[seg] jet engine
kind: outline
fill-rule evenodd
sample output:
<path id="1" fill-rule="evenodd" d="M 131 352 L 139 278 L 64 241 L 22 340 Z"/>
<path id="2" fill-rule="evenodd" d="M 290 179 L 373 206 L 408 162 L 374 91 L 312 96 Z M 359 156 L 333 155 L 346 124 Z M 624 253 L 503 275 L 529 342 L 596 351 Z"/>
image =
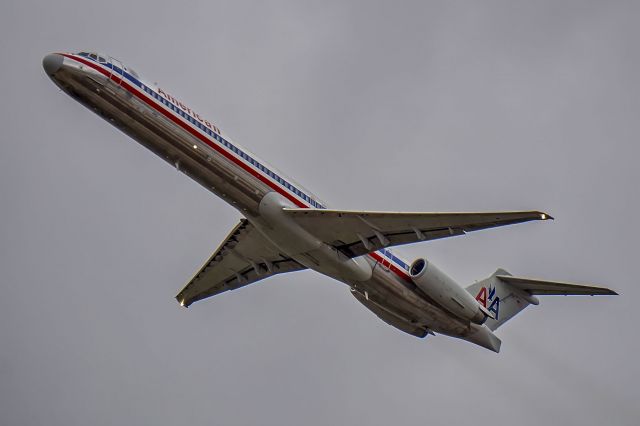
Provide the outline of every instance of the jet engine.
<path id="1" fill-rule="evenodd" d="M 483 324 L 488 317 L 493 317 L 487 309 L 475 300 L 473 296 L 457 283 L 434 265 L 423 258 L 418 258 L 410 265 L 410 275 L 416 286 L 443 308 L 457 316 L 477 324 Z"/>

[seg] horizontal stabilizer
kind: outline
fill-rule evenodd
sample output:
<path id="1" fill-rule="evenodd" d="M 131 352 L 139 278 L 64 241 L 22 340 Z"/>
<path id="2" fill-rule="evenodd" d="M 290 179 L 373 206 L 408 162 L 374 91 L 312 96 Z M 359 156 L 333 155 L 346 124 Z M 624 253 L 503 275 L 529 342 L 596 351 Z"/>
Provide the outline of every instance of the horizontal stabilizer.
<path id="1" fill-rule="evenodd" d="M 463 338 L 463 339 L 476 344 L 497 353 L 500 351 L 501 344 L 501 340 L 487 327 L 482 325 L 473 324 L 471 327 L 471 333 Z"/>
<path id="2" fill-rule="evenodd" d="M 618 295 L 615 291 L 603 287 L 570 283 L 524 278 L 507 275 L 498 275 L 495 277 L 502 281 L 506 282 L 512 286 L 533 295 Z"/>
<path id="3" fill-rule="evenodd" d="M 489 330 L 495 330 L 530 305 L 538 305 L 539 301 L 536 295 L 618 295 L 615 291 L 603 287 L 595 286 L 518 277 L 513 276 L 503 269 L 498 269 L 491 276 L 468 287 L 467 291 L 473 295 L 481 306 L 485 307 L 493 316 L 488 317 L 485 324 Z"/>

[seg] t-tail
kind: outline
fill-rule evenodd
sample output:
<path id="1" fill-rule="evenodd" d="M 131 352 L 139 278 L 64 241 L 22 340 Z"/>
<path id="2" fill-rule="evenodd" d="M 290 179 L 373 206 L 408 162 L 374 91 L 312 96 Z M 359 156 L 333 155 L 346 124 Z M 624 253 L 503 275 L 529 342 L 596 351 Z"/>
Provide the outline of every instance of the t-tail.
<path id="1" fill-rule="evenodd" d="M 476 326 L 477 330 L 469 335 L 464 339 L 479 345 L 498 352 L 500 347 L 500 341 L 492 332 L 530 305 L 539 305 L 538 295 L 616 295 L 617 293 L 609 289 L 595 286 L 518 277 L 513 276 L 503 269 L 498 269 L 489 277 L 473 284 L 465 289 L 483 306 L 487 309 L 490 315 L 482 326 Z"/>

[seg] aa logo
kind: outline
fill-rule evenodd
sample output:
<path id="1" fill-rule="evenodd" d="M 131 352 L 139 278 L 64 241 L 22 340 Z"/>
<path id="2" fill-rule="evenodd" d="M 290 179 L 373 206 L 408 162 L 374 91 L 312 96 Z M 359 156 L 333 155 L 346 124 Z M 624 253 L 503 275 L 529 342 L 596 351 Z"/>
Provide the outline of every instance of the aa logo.
<path id="1" fill-rule="evenodd" d="M 482 287 L 477 295 L 475 299 L 491 312 L 494 314 L 496 321 L 499 317 L 500 298 L 496 295 L 496 290 L 494 286 L 490 286 L 488 291 L 486 287 Z"/>

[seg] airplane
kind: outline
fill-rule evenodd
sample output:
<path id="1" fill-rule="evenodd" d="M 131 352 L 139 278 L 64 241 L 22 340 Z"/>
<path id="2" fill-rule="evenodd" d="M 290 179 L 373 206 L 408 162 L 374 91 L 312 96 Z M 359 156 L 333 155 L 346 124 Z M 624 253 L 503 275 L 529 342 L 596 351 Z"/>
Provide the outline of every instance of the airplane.
<path id="1" fill-rule="evenodd" d="M 500 268 L 490 276 L 465 288 L 423 257 L 407 263 L 389 247 L 462 235 L 479 230 L 537 220 L 554 219 L 543 211 L 519 211 L 468 213 L 442 213 L 359 211 L 333 209 L 311 192 L 232 140 L 217 126 L 165 89 L 145 79 L 134 70 L 111 56 L 95 52 L 47 54 L 43 60 L 43 69 L 60 89 L 238 210 L 243 217 L 176 297 L 181 306 L 187 307 L 197 301 L 252 284 L 278 274 L 311 269 L 348 285 L 353 296 L 384 322 L 406 333 L 420 338 L 440 334 L 464 340 L 496 352 L 500 351 L 501 341 L 493 332 L 529 305 L 539 305 L 538 295 L 617 295 L 613 290 L 602 287 L 517 277 Z"/>

